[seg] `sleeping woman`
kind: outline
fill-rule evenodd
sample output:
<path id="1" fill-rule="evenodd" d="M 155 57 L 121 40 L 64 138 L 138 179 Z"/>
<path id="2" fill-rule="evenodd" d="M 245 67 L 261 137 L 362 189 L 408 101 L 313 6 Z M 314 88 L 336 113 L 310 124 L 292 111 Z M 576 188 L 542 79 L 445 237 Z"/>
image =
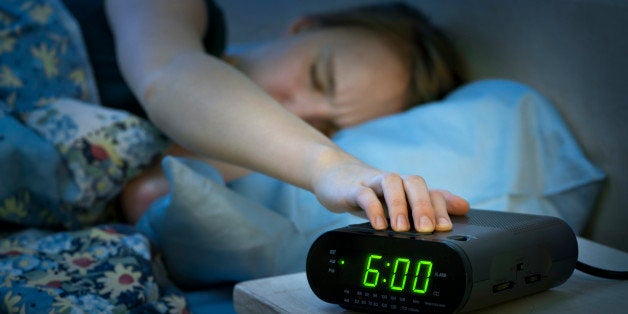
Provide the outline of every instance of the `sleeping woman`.
<path id="1" fill-rule="evenodd" d="M 115 41 L 121 71 L 149 119 L 175 142 L 165 154 L 197 157 L 213 164 L 228 181 L 253 170 L 265 173 L 313 192 L 324 206 L 333 211 L 364 211 L 375 229 L 388 227 L 381 199 L 385 199 L 393 230 L 407 230 L 413 227 L 421 231 L 448 230 L 452 227 L 448 214 L 463 214 L 469 209 L 466 201 L 446 191 L 429 189 L 421 176 L 390 173 L 370 167 L 342 151 L 327 138 L 339 129 L 355 125 L 371 119 L 403 111 L 411 106 L 440 98 L 461 83 L 461 69 L 453 49 L 444 36 L 413 8 L 397 3 L 363 7 L 325 14 L 312 15 L 297 20 L 289 26 L 289 35 L 233 54 L 223 55 L 220 50 L 208 55 L 209 44 L 224 37 L 218 9 L 210 3 L 196 0 L 176 1 L 109 0 L 106 6 Z M 137 221 L 153 200 L 167 193 L 168 184 L 158 164 L 130 182 L 123 191 L 122 202 L 127 218 L 132 222 Z M 412 215 L 415 225 L 410 227 L 408 215 Z"/>
<path id="2" fill-rule="evenodd" d="M 1 220 L 31 226 L 78 228 L 96 223 L 106 205 L 120 192 L 124 213 L 130 222 L 136 222 L 154 200 L 168 192 L 168 185 L 158 164 L 136 178 L 137 173 L 159 154 L 194 156 L 215 165 L 228 181 L 253 170 L 311 191 L 326 208 L 335 212 L 363 212 L 376 229 L 388 228 L 387 214 L 393 230 L 450 230 L 449 214 L 465 214 L 469 203 L 447 191 L 429 189 L 424 179 L 416 174 L 396 174 L 372 167 L 340 149 L 329 138 L 336 130 L 404 110 L 413 105 L 439 98 L 461 83 L 457 59 L 446 39 L 418 12 L 404 4 L 392 3 L 300 18 L 289 27 L 289 35 L 234 54 L 224 54 L 225 32 L 221 11 L 210 0 L 116 0 L 94 1 L 72 0 L 40 0 L 23 3 L 13 0 L 0 3 L 2 69 L 0 76 L 0 117 L 17 125 L 1 137 L 0 155 L 5 175 L 0 183 L 0 201 L 16 205 L 0 213 Z M 42 144 L 18 145 L 28 139 Z M 166 151 L 163 138 L 173 143 Z M 24 154 L 29 157 L 14 159 L 15 154 Z"/>
<path id="3" fill-rule="evenodd" d="M 122 204 L 129 222 L 137 222 L 152 202 L 170 191 L 158 159 L 165 154 L 192 157 L 214 164 L 228 182 L 255 170 L 312 192 L 329 211 L 365 213 L 373 227 L 401 231 L 414 228 L 422 232 L 452 229 L 450 215 L 464 214 L 470 209 L 466 200 L 446 191 L 430 189 L 420 175 L 391 173 L 368 165 L 342 150 L 329 139 L 338 130 L 402 111 L 419 104 L 439 99 L 463 82 L 457 55 L 443 35 L 418 12 L 405 4 L 391 3 L 307 16 L 289 25 L 289 36 L 225 54 L 225 34 L 221 11 L 209 0 L 7 0 L 0 3 L 0 233 L 4 237 L 6 221 L 24 230 L 0 239 L 0 293 L 7 302 L 0 310 L 66 311 L 70 308 L 152 308 L 181 313 L 186 303 L 182 294 L 161 286 L 153 266 L 160 266 L 160 255 L 154 256 L 148 238 L 130 224 L 99 224 L 104 208 L 122 191 Z M 223 219 L 215 219 L 224 229 L 256 231 L 257 219 L 246 227 L 240 222 L 225 224 Z M 186 257 L 199 262 L 198 246 L 193 249 Z M 455 180 L 459 174 L 454 166 L 447 178 Z M 57 232 L 51 228 L 73 228 L 82 230 Z M 267 228 L 282 230 L 277 220 Z M 181 255 L 163 253 L 179 262 Z M 244 260 L 250 260 L 251 249 L 246 250 Z M 457 121 L 469 121 L 464 114 Z M 290 243 L 302 244 L 288 236 Z M 438 118 L 427 121 L 438 125 Z"/>

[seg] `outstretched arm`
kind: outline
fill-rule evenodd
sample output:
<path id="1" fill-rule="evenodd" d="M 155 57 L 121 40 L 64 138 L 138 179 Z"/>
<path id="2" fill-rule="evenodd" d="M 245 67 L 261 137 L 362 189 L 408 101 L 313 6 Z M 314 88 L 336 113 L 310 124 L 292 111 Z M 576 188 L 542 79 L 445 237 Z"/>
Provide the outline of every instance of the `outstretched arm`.
<path id="1" fill-rule="evenodd" d="M 447 213 L 465 213 L 469 206 L 465 201 L 450 194 L 429 191 L 424 181 L 418 176 L 402 176 L 386 173 L 368 166 L 340 149 L 326 137 L 286 110 L 247 77 L 221 60 L 205 53 L 202 44 L 207 18 L 203 0 L 108 0 L 106 6 L 114 34 L 118 58 L 123 75 L 145 109 L 152 122 L 177 143 L 202 156 L 219 159 L 261 172 L 314 192 L 323 205 L 333 211 L 363 210 L 376 228 L 386 228 L 384 208 L 379 197 L 385 197 L 394 230 L 405 230 L 409 228 L 407 216 L 411 208 L 417 229 L 428 231 L 435 228 L 445 230 L 451 227 Z M 430 223 L 423 225 L 421 217 L 427 217 Z M 443 224 L 437 224 L 437 217 L 445 219 Z"/>

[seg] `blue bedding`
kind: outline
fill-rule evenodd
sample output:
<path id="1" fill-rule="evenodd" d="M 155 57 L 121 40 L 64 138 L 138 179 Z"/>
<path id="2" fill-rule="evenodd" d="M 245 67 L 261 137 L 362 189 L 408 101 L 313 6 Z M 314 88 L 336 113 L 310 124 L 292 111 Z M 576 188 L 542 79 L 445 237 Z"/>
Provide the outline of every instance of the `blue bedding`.
<path id="1" fill-rule="evenodd" d="M 321 232 L 364 220 L 349 214 L 335 214 L 324 209 L 310 192 L 260 174 L 253 174 L 226 184 L 210 165 L 182 158 L 165 158 L 163 164 L 172 188 L 169 195 L 155 202 L 137 226 L 125 225 L 109 214 L 113 200 L 125 182 L 144 169 L 169 143 L 150 123 L 126 112 L 101 107 L 77 29 L 59 14 L 58 1 L 35 0 L 23 5 L 18 0 L 0 1 L 3 67 L 0 73 L 0 312 L 29 313 L 51 308 L 57 312 L 85 311 L 90 312 L 232 312 L 231 289 L 234 282 L 304 270 L 308 246 Z M 431 187 L 448 189 L 468 199 L 473 207 L 536 213 L 563 217 L 577 232 L 583 228 L 605 175 L 588 161 L 550 101 L 529 87 L 511 81 L 487 80 L 466 85 L 445 99 L 341 131 L 333 139 L 338 145 L 374 166 L 391 171 L 421 174 Z M 16 66 L 27 62 L 33 65 L 27 72 Z M 24 45 L 11 45 L 19 36 Z"/>
<path id="2" fill-rule="evenodd" d="M 3 309 L 11 312 L 29 306 L 83 307 L 100 303 L 103 309 L 171 309 L 175 307 L 202 310 L 231 311 L 231 284 L 244 280 L 301 271 L 309 245 L 322 232 L 351 223 L 362 222 L 362 218 L 347 214 L 336 214 L 325 210 L 311 193 L 260 174 L 252 174 L 226 185 L 210 165 L 189 159 L 168 157 L 162 163 L 172 186 L 170 194 L 155 202 L 137 226 L 107 225 L 88 226 L 76 231 L 55 232 L 41 228 L 10 234 L 0 241 L 0 292 L 6 299 Z M 406 112 L 372 121 L 341 132 L 333 138 L 340 146 L 375 166 L 392 171 L 422 174 L 433 187 L 449 189 L 465 197 L 477 208 L 537 213 L 562 217 L 577 231 L 583 227 L 605 175 L 587 160 L 551 103 L 529 87 L 510 81 L 490 80 L 469 84 L 441 101 L 425 105 Z M 5 197 L 0 213 L 19 214 L 20 204 Z M 18 178 L 22 187 L 29 188 L 28 182 L 38 182 L 26 174 Z M 4 138 L 10 138 L 14 128 L 3 128 Z"/>

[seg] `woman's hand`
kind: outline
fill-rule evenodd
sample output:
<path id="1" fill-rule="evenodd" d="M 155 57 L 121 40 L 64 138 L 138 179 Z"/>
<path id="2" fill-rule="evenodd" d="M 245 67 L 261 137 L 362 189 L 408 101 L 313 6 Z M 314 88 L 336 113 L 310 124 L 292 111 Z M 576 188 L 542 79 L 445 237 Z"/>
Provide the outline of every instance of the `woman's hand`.
<path id="1" fill-rule="evenodd" d="M 349 211 L 363 211 L 366 215 L 375 229 L 384 229 L 388 227 L 386 216 L 390 217 L 392 229 L 396 231 L 407 231 L 412 228 L 409 218 L 409 211 L 413 220 L 415 229 L 420 232 L 444 231 L 451 230 L 452 226 L 449 214 L 462 215 L 468 212 L 469 206 L 467 201 L 447 191 L 441 190 L 429 190 L 425 181 L 422 177 L 414 175 L 402 175 L 381 171 L 355 160 L 340 163 L 327 167 L 317 178 L 313 190 L 320 202 L 329 209 L 336 212 Z"/>

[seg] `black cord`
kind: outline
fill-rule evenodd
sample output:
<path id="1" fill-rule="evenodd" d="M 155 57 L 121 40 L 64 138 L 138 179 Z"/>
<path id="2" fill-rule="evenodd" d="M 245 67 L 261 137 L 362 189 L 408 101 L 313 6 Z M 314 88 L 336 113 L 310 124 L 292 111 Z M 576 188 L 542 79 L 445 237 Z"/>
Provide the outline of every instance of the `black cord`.
<path id="1" fill-rule="evenodd" d="M 628 279 L 628 271 L 617 271 L 604 269 L 592 266 L 577 260 L 575 268 L 585 273 L 598 277 L 609 279 L 613 279 L 624 280 Z"/>

